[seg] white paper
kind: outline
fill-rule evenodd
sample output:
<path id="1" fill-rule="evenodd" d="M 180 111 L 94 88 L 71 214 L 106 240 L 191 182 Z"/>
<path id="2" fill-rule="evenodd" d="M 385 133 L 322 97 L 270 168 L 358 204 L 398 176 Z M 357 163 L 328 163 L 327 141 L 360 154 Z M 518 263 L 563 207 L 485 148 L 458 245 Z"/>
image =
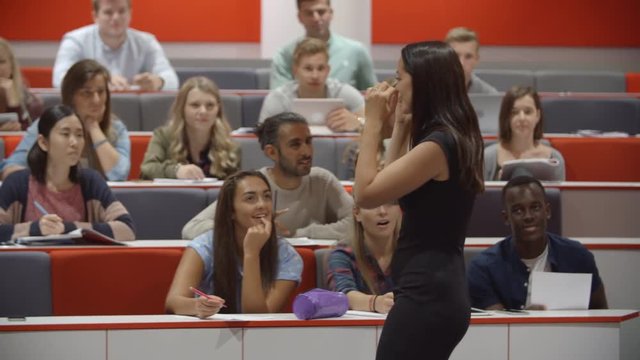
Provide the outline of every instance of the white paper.
<path id="1" fill-rule="evenodd" d="M 185 179 L 163 178 L 156 178 L 152 181 L 157 184 L 198 184 L 213 183 L 218 182 L 218 178 L 208 178 L 208 177 L 200 180 L 190 179 Z"/>
<path id="2" fill-rule="evenodd" d="M 533 272 L 531 283 L 531 304 L 540 305 L 544 305 L 547 310 L 584 310 L 588 308 L 590 297 L 592 274 L 563 273 L 547 272 Z"/>
<path id="3" fill-rule="evenodd" d="M 293 246 L 332 246 L 336 245 L 337 241 L 336 240 L 320 239 L 312 239 L 305 237 L 299 237 L 295 238 L 284 238 Z"/>

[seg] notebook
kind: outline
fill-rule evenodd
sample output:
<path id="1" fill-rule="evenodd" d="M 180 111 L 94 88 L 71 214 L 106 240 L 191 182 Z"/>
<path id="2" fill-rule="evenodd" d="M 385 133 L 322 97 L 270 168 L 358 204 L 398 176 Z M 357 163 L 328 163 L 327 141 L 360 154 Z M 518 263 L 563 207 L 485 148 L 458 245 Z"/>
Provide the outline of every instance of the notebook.
<path id="1" fill-rule="evenodd" d="M 77 229 L 68 233 L 56 235 L 32 236 L 19 237 L 14 242 L 18 244 L 29 246 L 42 246 L 65 245 L 109 245 L 126 246 L 126 244 L 113 239 L 92 229 Z"/>
<path id="2" fill-rule="evenodd" d="M 502 166 L 502 171 L 501 180 L 509 180 L 515 175 L 520 175 L 524 174 L 529 175 L 539 180 L 554 181 L 559 181 L 560 179 L 556 178 L 556 170 L 560 163 L 557 159 L 547 159 L 540 158 L 536 159 L 521 159 L 505 161 Z"/>
<path id="3" fill-rule="evenodd" d="M 309 124 L 312 135 L 325 135 L 332 134 L 332 132 L 326 125 L 326 120 L 327 116 L 331 111 L 345 107 L 343 99 L 329 98 L 324 98 L 302 99 L 298 98 L 293 100 L 292 107 L 292 111 L 301 115 L 306 119 Z"/>
<path id="4" fill-rule="evenodd" d="M 8 113 L 0 113 L 0 124 L 3 123 L 13 121 L 19 121 L 18 114 L 14 112 L 10 112 Z"/>

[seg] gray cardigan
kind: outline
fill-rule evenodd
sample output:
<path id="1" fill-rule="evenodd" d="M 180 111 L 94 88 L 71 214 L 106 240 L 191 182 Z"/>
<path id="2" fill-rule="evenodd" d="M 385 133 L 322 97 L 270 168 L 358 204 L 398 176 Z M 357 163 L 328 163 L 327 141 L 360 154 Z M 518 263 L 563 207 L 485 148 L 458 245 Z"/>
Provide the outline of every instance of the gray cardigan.
<path id="1" fill-rule="evenodd" d="M 488 146 L 484 149 L 484 177 L 485 181 L 500 180 L 495 177 L 497 177 L 498 168 L 497 163 L 497 159 L 498 143 L 495 143 Z M 564 159 L 560 152 L 552 148 L 551 159 L 557 159 L 561 163 L 557 167 L 554 176 L 554 180 L 560 181 L 564 181 L 566 177 L 565 172 L 565 164 Z"/>

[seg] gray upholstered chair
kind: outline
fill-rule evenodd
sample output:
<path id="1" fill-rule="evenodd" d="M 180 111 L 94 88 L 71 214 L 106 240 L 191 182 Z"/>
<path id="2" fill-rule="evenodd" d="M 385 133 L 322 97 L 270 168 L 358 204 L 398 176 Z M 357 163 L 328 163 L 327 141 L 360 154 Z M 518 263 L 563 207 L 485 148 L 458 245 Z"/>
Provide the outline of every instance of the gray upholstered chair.
<path id="1" fill-rule="evenodd" d="M 139 96 L 138 94 L 130 93 L 115 93 L 111 95 L 111 105 L 112 113 L 124 123 L 129 131 L 141 131 L 142 129 L 141 108 Z"/>
<path id="2" fill-rule="evenodd" d="M 243 95 L 241 100 L 242 104 L 242 127 L 253 127 L 257 126 L 259 119 L 260 112 L 265 98 L 267 94 L 262 94 L 260 95 Z"/>
<path id="3" fill-rule="evenodd" d="M 180 239 L 183 226 L 198 213 L 204 209 L 208 203 L 206 190 L 196 188 L 148 188 L 144 189 L 126 188 L 113 188 L 114 195 L 127 209 L 134 220 L 136 231 L 136 239 Z"/>
<path id="4" fill-rule="evenodd" d="M 499 127 L 499 118 L 500 108 L 503 96 L 502 94 L 469 94 L 470 100 L 476 112 L 478 119 L 481 132 L 484 135 L 497 135 Z"/>
<path id="5" fill-rule="evenodd" d="M 182 85 L 188 78 L 195 76 L 204 76 L 214 81 L 220 89 L 258 89 L 258 78 L 256 72 L 253 68 L 207 68 L 185 67 L 181 68 L 176 68 L 176 72 Z"/>
<path id="6" fill-rule="evenodd" d="M 574 133 L 579 130 L 618 131 L 634 135 L 640 133 L 640 100 L 632 98 L 569 98 L 556 97 L 542 99 L 542 107 L 544 115 L 544 133 Z"/>
<path id="7" fill-rule="evenodd" d="M 266 90 L 270 88 L 270 79 L 271 69 L 269 68 L 259 68 L 255 70 L 257 78 L 257 89 L 262 89 Z"/>
<path id="8" fill-rule="evenodd" d="M 176 96 L 176 92 L 163 92 L 159 93 L 143 93 L 139 95 L 141 116 L 141 131 L 152 131 L 158 127 L 165 125 L 169 118 L 170 110 Z"/>
<path id="9" fill-rule="evenodd" d="M 514 70 L 492 69 L 478 69 L 474 71 L 475 75 L 490 84 L 498 90 L 503 92 L 508 90 L 514 86 L 526 86 L 535 87 L 535 79 L 534 72 L 530 70 Z"/>
<path id="10" fill-rule="evenodd" d="M 8 251 L 0 253 L 0 317 L 51 316 L 52 314 L 50 258 L 48 253 L 36 251 Z"/>
<path id="11" fill-rule="evenodd" d="M 222 94 L 221 98 L 222 100 L 224 113 L 232 129 L 236 129 L 242 126 L 243 119 L 242 108 L 242 101 L 241 96 L 234 94 Z"/>
<path id="12" fill-rule="evenodd" d="M 467 237 L 504 237 L 510 234 L 511 230 L 508 224 L 506 224 L 501 213 L 503 209 L 502 194 L 502 189 L 494 187 L 487 187 L 484 193 L 477 195 L 467 231 Z M 560 190 L 557 188 L 545 187 L 547 199 L 551 206 L 551 218 L 547 224 L 547 231 L 555 234 L 562 235 L 561 203 Z"/>
<path id="13" fill-rule="evenodd" d="M 585 71 L 563 70 L 540 70 L 535 72 L 535 77 L 536 87 L 539 92 L 626 92 L 626 81 L 624 72 L 608 71 Z"/>
<path id="14" fill-rule="evenodd" d="M 327 279 L 328 263 L 328 258 L 333 248 L 322 248 L 314 250 L 314 252 L 316 259 L 316 278 L 317 276 L 316 287 L 324 289 L 328 289 Z"/>

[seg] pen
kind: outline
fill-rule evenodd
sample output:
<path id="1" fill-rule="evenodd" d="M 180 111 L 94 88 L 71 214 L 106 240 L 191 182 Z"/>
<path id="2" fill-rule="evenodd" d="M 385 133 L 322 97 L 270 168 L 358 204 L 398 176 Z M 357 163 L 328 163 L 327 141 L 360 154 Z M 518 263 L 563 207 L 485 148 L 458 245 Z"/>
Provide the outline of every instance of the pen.
<path id="1" fill-rule="evenodd" d="M 35 199 L 33 203 L 37 210 L 44 216 L 49 214 L 45 208 L 36 200 Z"/>
<path id="2" fill-rule="evenodd" d="M 194 287 L 190 287 L 189 289 L 194 293 L 200 296 L 210 300 L 213 300 L 209 295 Z M 224 303 L 220 306 L 225 308 L 227 307 Z"/>

